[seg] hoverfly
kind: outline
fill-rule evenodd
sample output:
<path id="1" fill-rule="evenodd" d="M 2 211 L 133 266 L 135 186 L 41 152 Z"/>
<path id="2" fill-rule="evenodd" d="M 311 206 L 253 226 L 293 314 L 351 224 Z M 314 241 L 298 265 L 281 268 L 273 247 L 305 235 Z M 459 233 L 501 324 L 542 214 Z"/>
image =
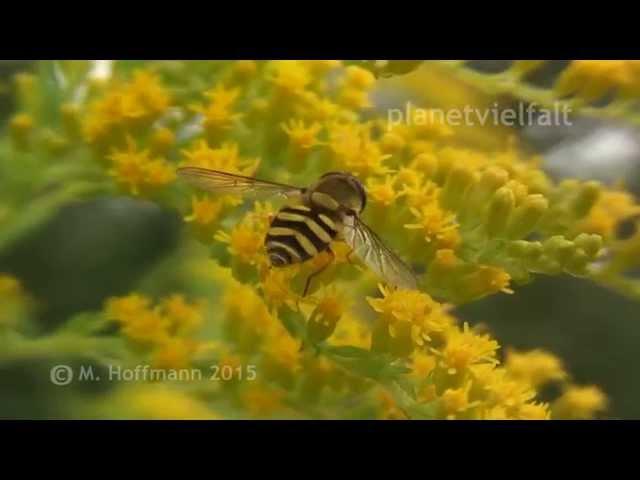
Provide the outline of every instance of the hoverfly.
<path id="1" fill-rule="evenodd" d="M 380 238 L 359 218 L 366 205 L 366 192 L 361 182 L 353 175 L 341 172 L 326 173 L 309 187 L 298 187 L 215 170 L 196 167 L 181 167 L 177 172 L 181 177 L 192 185 L 212 193 L 258 195 L 279 195 L 289 200 L 272 219 L 265 240 L 265 246 L 271 266 L 276 268 L 307 261 L 325 250 L 333 256 L 330 246 L 333 240 L 344 240 L 351 248 L 353 253 L 378 275 L 390 284 L 400 287 L 415 289 L 417 285 L 416 277 L 410 268 L 382 242 Z M 326 266 L 308 276 L 303 295 L 307 293 L 312 278 L 323 270 Z"/>

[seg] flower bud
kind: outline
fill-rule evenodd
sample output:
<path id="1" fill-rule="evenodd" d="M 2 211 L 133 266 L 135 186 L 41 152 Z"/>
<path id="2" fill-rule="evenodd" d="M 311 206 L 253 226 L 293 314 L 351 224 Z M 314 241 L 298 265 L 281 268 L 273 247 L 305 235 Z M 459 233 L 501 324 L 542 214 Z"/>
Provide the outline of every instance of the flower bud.
<path id="1" fill-rule="evenodd" d="M 12 139 L 15 146 L 19 149 L 24 150 L 28 148 L 31 134 L 33 130 L 33 120 L 31 116 L 25 113 L 19 113 L 12 118 L 9 125 Z"/>
<path id="2" fill-rule="evenodd" d="M 515 201 L 513 193 L 511 189 L 507 187 L 501 187 L 494 194 L 487 212 L 486 223 L 486 228 L 487 234 L 491 237 L 501 236 L 509 221 L 513 211 Z"/>
<path id="3" fill-rule="evenodd" d="M 571 212 L 578 218 L 582 218 L 587 215 L 600 196 L 601 190 L 600 184 L 595 181 L 589 181 L 580 186 L 579 190 L 571 205 Z"/>
<path id="4" fill-rule="evenodd" d="M 508 182 L 508 173 L 503 169 L 495 167 L 491 167 L 484 171 L 481 176 L 477 188 L 478 196 L 477 201 L 485 201 L 498 189 Z"/>
<path id="5" fill-rule="evenodd" d="M 595 258 L 598 254 L 602 248 L 603 244 L 602 239 L 599 235 L 593 234 L 582 233 L 574 239 L 575 245 L 580 248 L 591 258 Z"/>
<path id="6" fill-rule="evenodd" d="M 173 132 L 169 129 L 165 127 L 161 127 L 154 131 L 151 138 L 150 143 L 151 151 L 156 155 L 165 155 L 171 148 L 175 142 L 175 136 Z"/>
<path id="7" fill-rule="evenodd" d="M 389 154 L 394 154 L 399 152 L 405 147 L 406 143 L 402 136 L 396 133 L 390 132 L 386 132 L 380 140 L 380 146 L 383 152 Z"/>
<path id="8" fill-rule="evenodd" d="M 544 251 L 546 255 L 555 260 L 562 266 L 566 265 L 576 249 L 574 243 L 559 235 L 556 235 L 546 240 L 543 245 Z"/>
<path id="9" fill-rule="evenodd" d="M 490 167 L 481 174 L 479 179 L 470 189 L 467 193 L 466 199 L 458 215 L 461 223 L 474 222 L 477 217 L 482 214 L 485 209 L 487 203 L 495 191 L 507 183 L 508 179 L 508 174 L 505 170 L 495 167 Z"/>
<path id="10" fill-rule="evenodd" d="M 452 170 L 447 179 L 439 198 L 441 206 L 446 209 L 454 211 L 458 209 L 468 191 L 469 187 L 474 183 L 474 175 L 472 171 L 463 167 L 457 167 Z"/>
<path id="11" fill-rule="evenodd" d="M 511 218 L 507 227 L 507 237 L 515 239 L 525 237 L 534 230 L 540 220 L 548 208 L 548 200 L 539 194 L 533 194 L 526 197 L 521 205 L 516 208 Z"/>
<path id="12" fill-rule="evenodd" d="M 437 158 L 433 155 L 428 153 L 419 153 L 414 159 L 412 163 L 415 169 L 420 172 L 424 173 L 425 179 L 432 179 L 435 175 L 437 171 L 438 167 L 438 162 Z"/>
<path id="13" fill-rule="evenodd" d="M 572 275 L 579 276 L 586 275 L 587 271 L 587 267 L 591 259 L 585 252 L 583 249 L 578 248 L 573 251 L 571 256 L 564 265 L 565 271 Z"/>

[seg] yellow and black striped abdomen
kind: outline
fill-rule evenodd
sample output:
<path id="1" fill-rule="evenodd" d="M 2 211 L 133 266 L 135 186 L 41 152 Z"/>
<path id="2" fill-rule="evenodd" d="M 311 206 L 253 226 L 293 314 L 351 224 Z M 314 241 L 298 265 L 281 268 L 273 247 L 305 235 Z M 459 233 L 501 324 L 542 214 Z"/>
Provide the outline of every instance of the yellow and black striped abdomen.
<path id="1" fill-rule="evenodd" d="M 271 264 L 275 267 L 280 267 L 299 262 L 303 262 L 315 256 L 329 247 L 331 241 L 337 236 L 337 224 L 335 212 L 322 209 L 314 209 L 300 205 L 283 207 L 272 221 L 265 240 L 265 245 Z"/>

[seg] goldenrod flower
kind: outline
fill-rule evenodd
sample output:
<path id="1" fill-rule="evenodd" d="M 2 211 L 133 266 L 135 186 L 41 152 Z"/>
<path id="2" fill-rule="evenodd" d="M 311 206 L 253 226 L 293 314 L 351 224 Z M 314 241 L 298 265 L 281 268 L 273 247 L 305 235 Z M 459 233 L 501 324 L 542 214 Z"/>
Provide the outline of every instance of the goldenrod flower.
<path id="1" fill-rule="evenodd" d="M 171 182 L 175 179 L 175 169 L 163 159 L 152 159 L 148 150 L 138 150 L 134 141 L 131 137 L 127 137 L 127 150 L 114 150 L 109 157 L 113 165 L 109 172 L 115 179 L 117 183 L 123 186 L 131 194 L 136 196 L 148 193 Z"/>
<path id="2" fill-rule="evenodd" d="M 161 300 L 160 307 L 162 312 L 171 322 L 171 327 L 175 332 L 180 334 L 191 333 L 197 330 L 203 324 L 202 304 L 188 303 L 183 294 L 173 294 Z"/>
<path id="3" fill-rule="evenodd" d="M 189 149 L 181 151 L 185 158 L 183 166 L 193 166 L 247 175 L 251 175 L 258 165 L 259 161 L 240 157 L 238 145 L 232 142 L 223 143 L 221 147 L 217 148 L 211 148 L 206 140 L 199 140 Z"/>
<path id="4" fill-rule="evenodd" d="M 384 207 L 387 207 L 393 204 L 402 194 L 395 190 L 396 178 L 387 175 L 383 181 L 379 181 L 372 178 L 367 182 L 367 193 L 368 197 L 371 201 Z"/>
<path id="5" fill-rule="evenodd" d="M 440 365 L 451 375 L 456 375 L 466 370 L 475 365 L 485 363 L 494 365 L 498 363 L 495 354 L 499 347 L 498 343 L 487 335 L 480 335 L 474 332 L 469 328 L 466 322 L 462 330 L 455 329 L 451 329 L 447 338 L 445 346 L 441 349 L 435 349 L 434 353 L 440 357 Z"/>
<path id="6" fill-rule="evenodd" d="M 20 149 L 24 149 L 28 148 L 30 136 L 33 130 L 34 124 L 33 118 L 28 113 L 19 113 L 12 117 L 9 123 L 9 125 L 11 136 L 15 146 Z"/>
<path id="7" fill-rule="evenodd" d="M 191 339 L 177 338 L 170 338 L 164 342 L 158 347 L 153 356 L 153 367 L 161 369 L 175 369 L 173 370 L 185 369 L 190 366 L 192 357 L 197 348 L 197 343 Z"/>
<path id="8" fill-rule="evenodd" d="M 205 106 L 200 104 L 194 105 L 190 108 L 204 117 L 203 125 L 208 134 L 212 137 L 215 138 L 222 133 L 232 127 L 234 122 L 241 117 L 241 114 L 233 112 L 232 108 L 240 93 L 240 89 L 234 88 L 228 89 L 221 84 L 218 85 L 204 94 L 211 100 L 209 104 Z"/>
<path id="9" fill-rule="evenodd" d="M 83 132 L 88 143 L 92 145 L 99 145 L 105 143 L 117 142 L 126 132 L 127 128 L 142 125 L 149 125 L 158 118 L 169 108 L 171 100 L 169 94 L 156 75 L 145 71 L 137 71 L 130 82 L 122 84 L 115 83 L 107 89 L 104 96 L 91 104 L 83 123 Z"/>
<path id="10" fill-rule="evenodd" d="M 146 384 L 128 387 L 118 390 L 107 398 L 101 408 L 105 410 L 114 409 L 116 414 L 109 411 L 106 412 L 109 418 L 131 418 L 135 419 L 142 418 L 152 420 L 176 420 L 217 419 L 221 417 L 211 410 L 201 401 L 177 389 L 161 384 Z"/>
<path id="11" fill-rule="evenodd" d="M 322 130 L 322 125 L 316 122 L 306 127 L 303 120 L 292 119 L 287 123 L 283 123 L 282 128 L 288 136 L 293 146 L 299 151 L 303 151 L 308 150 L 319 144 L 317 137 L 318 133 Z"/>
<path id="12" fill-rule="evenodd" d="M 455 215 L 442 209 L 433 201 L 424 205 L 420 208 L 410 208 L 411 213 L 418 219 L 420 223 L 405 224 L 404 228 L 411 230 L 421 230 L 427 243 L 434 242 L 438 247 L 447 248 L 455 248 L 459 241 L 457 233 L 458 224 L 457 226 Z"/>
<path id="13" fill-rule="evenodd" d="M 127 324 L 133 322 L 149 309 L 151 301 L 148 297 L 135 293 L 122 297 L 115 297 L 107 300 L 105 306 L 105 313 L 107 318 L 115 320 L 123 324 Z"/>
<path id="14" fill-rule="evenodd" d="M 311 76 L 306 66 L 297 61 L 278 61 L 273 64 L 273 74 L 271 81 L 281 95 L 290 96 L 294 96 L 302 94 L 304 90 L 311 81 Z"/>
<path id="15" fill-rule="evenodd" d="M 193 222 L 201 226 L 209 226 L 217 221 L 221 213 L 223 206 L 223 202 L 219 199 L 215 199 L 215 200 L 208 196 L 204 196 L 200 199 L 196 196 L 192 196 L 192 213 L 184 217 L 185 222 Z"/>
<path id="16" fill-rule="evenodd" d="M 338 322 L 343 315 L 348 305 L 348 299 L 334 288 L 326 291 L 311 314 L 307 323 L 307 332 L 310 339 L 314 342 L 320 342 L 331 336 L 335 330 Z"/>
<path id="17" fill-rule="evenodd" d="M 429 334 L 441 331 L 448 323 L 442 313 L 442 306 L 426 294 L 413 290 L 389 289 L 380 284 L 379 288 L 384 298 L 377 298 L 367 297 L 367 301 L 375 311 L 381 314 L 380 318 L 386 326 L 389 335 L 393 338 L 408 333 L 410 342 L 420 347 L 430 340 Z"/>
<path id="18" fill-rule="evenodd" d="M 262 384 L 252 383 L 241 392 L 241 401 L 243 406 L 252 416 L 259 417 L 268 417 L 283 409 L 282 399 L 285 394 L 281 391 Z"/>
<path id="19" fill-rule="evenodd" d="M 512 377 L 529 383 L 533 388 L 537 388 L 551 381 L 559 381 L 564 380 L 567 376 L 562 364 L 561 360 L 552 354 L 541 350 L 535 350 L 521 353 L 510 349 L 507 351 L 505 367 Z"/>
<path id="20" fill-rule="evenodd" d="M 454 419 L 458 418 L 468 410 L 478 405 L 481 402 L 469 402 L 469 391 L 472 383 L 468 382 L 462 387 L 458 388 L 451 388 L 444 391 L 440 398 L 440 404 L 446 419 Z"/>
<path id="21" fill-rule="evenodd" d="M 552 414 L 554 418 L 565 419 L 588 419 L 592 418 L 598 413 L 602 412 L 606 407 L 608 403 L 606 395 L 598 388 L 594 386 L 587 386 L 583 387 L 577 386 L 569 386 L 564 392 L 561 397 L 554 402 L 552 406 Z"/>

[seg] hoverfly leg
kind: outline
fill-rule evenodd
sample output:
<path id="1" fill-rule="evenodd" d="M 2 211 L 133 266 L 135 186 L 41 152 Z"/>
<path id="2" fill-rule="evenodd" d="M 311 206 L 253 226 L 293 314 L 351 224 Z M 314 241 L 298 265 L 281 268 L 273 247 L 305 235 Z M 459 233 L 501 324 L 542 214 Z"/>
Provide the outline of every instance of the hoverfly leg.
<path id="1" fill-rule="evenodd" d="M 305 286 L 302 296 L 304 298 L 307 294 L 313 278 L 321 273 L 328 268 L 328 267 L 335 259 L 335 253 L 329 247 L 328 251 L 332 258 L 321 267 L 317 270 L 311 274 L 309 276 L 306 281 Z"/>

